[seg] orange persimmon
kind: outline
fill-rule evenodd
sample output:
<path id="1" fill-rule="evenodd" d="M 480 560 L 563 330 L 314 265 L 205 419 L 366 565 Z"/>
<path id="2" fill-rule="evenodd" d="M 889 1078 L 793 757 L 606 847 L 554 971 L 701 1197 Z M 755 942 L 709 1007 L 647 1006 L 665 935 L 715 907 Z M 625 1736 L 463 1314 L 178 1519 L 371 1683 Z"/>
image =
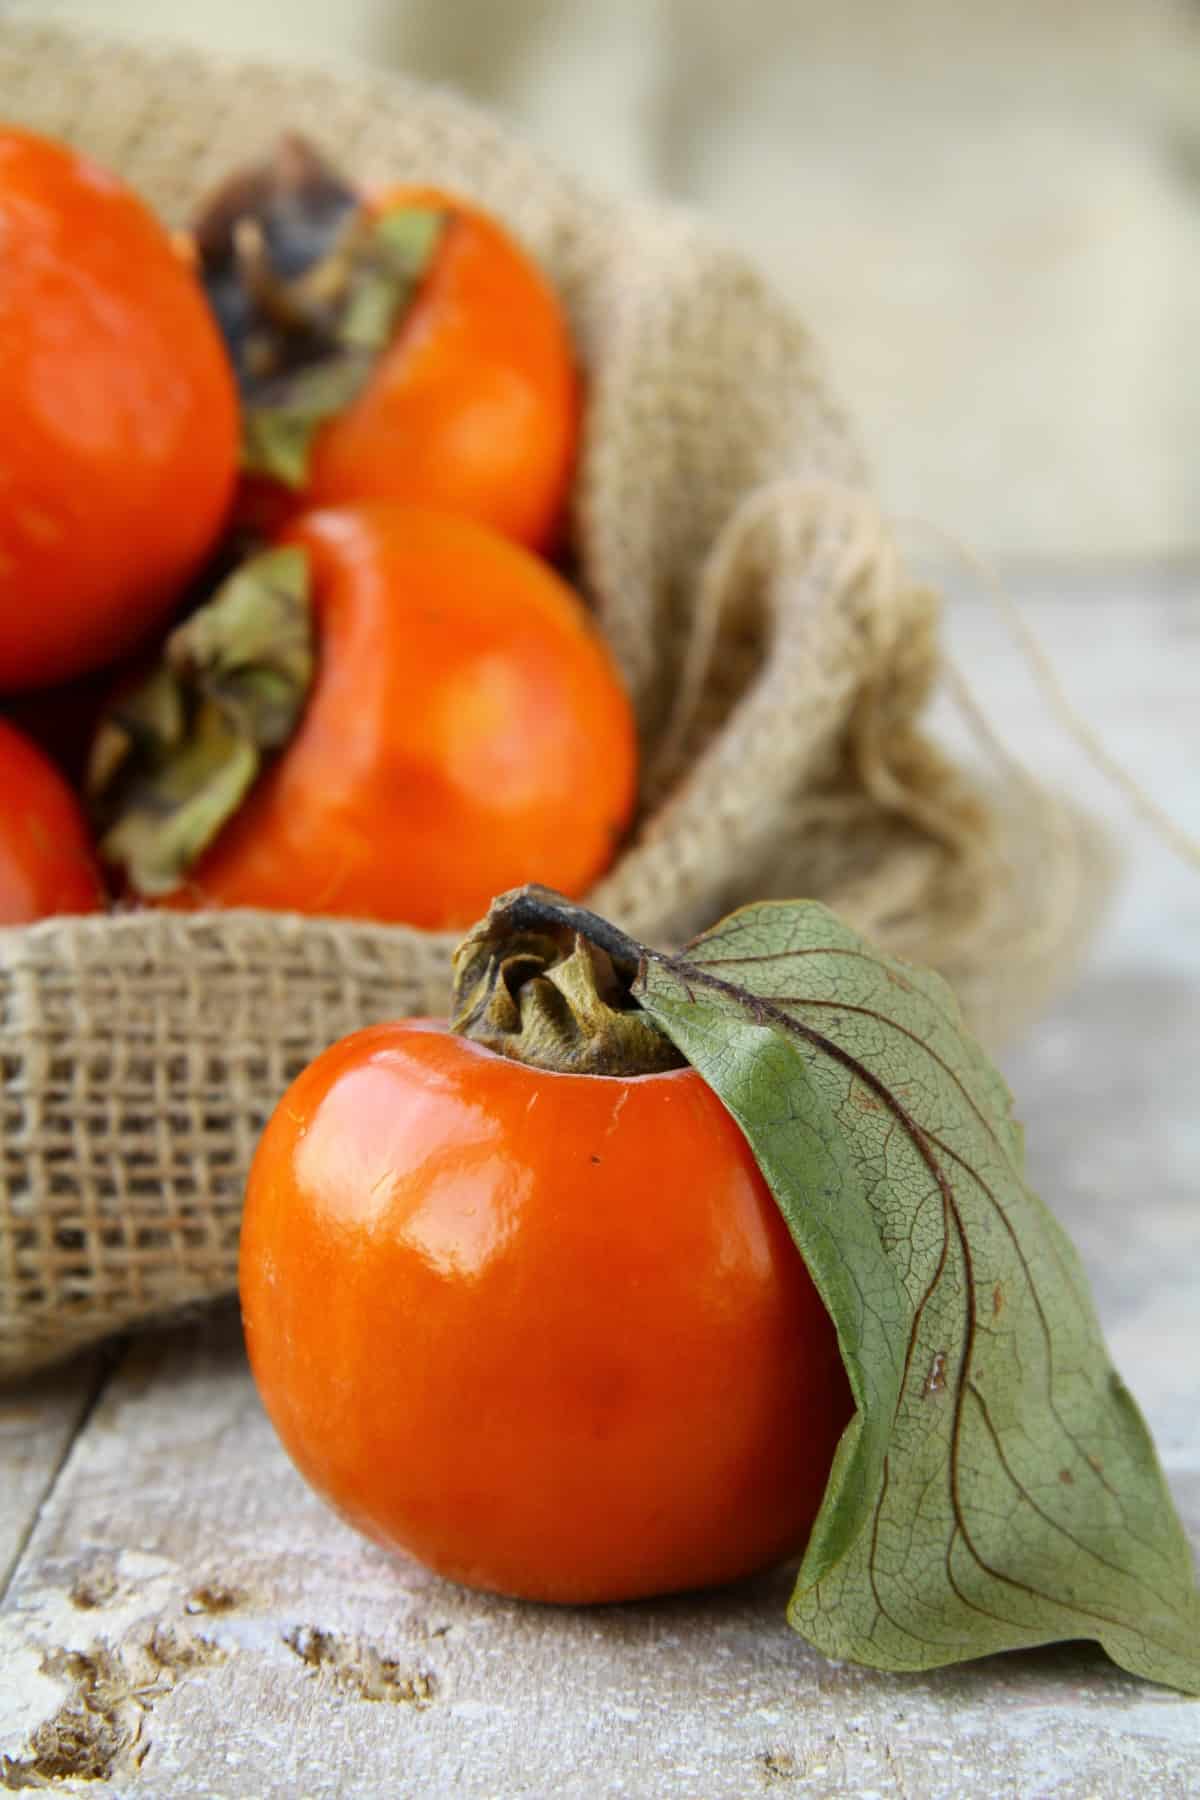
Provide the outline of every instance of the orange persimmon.
<path id="1" fill-rule="evenodd" d="M 90 913 L 101 905 L 102 887 L 81 809 L 62 776 L 34 744 L 0 718 L 0 883 L 0 925 L 26 924 L 51 915 Z"/>
<path id="2" fill-rule="evenodd" d="M 612 657 L 575 593 L 535 556 L 463 517 L 373 501 L 305 514 L 284 533 L 274 554 L 299 551 L 307 571 L 314 649 L 312 682 L 290 735 L 190 867 L 164 883 L 132 882 L 134 891 L 176 907 L 247 906 L 400 921 L 428 928 L 458 928 L 472 921 L 496 891 L 535 877 L 580 894 L 605 869 L 630 818 L 636 784 L 636 737 L 630 705 Z M 146 836 L 156 832 L 165 810 L 154 797 L 143 810 Z M 102 848 L 131 841 L 128 827 L 104 838 Z"/>
<path id="3" fill-rule="evenodd" d="M 245 478 L 238 512 L 247 523 L 271 532 L 298 509 L 377 497 L 459 512 L 535 550 L 550 549 L 561 522 L 578 432 L 578 386 L 568 325 L 554 289 L 527 252 L 498 220 L 460 196 L 427 187 L 390 187 L 365 198 L 301 139 L 289 134 L 263 164 L 235 173 L 202 207 L 193 227 L 199 267 L 238 370 L 245 411 Z"/>
<path id="4" fill-rule="evenodd" d="M 17 129 L 3 128 L 0 139 L 0 689 L 48 685 L 110 661 L 152 634 L 211 547 L 226 515 L 236 473 L 238 426 L 234 374 L 202 292 L 155 218 L 123 184 L 64 146 Z"/>
<path id="5" fill-rule="evenodd" d="M 252 1167 L 241 1239 L 240 1290 L 251 1365 L 266 1409 L 300 1472 L 356 1527 L 458 1582 L 545 1602 L 609 1602 L 728 1581 L 802 1549 L 852 1406 L 833 1327 L 740 1129 L 690 1068 L 624 1077 L 533 1068 L 424 1020 L 368 1028 L 329 1049 L 294 1082 L 267 1126 Z"/>
<path id="6" fill-rule="evenodd" d="M 308 495 L 317 504 L 374 496 L 459 511 L 534 549 L 547 549 L 560 521 L 574 455 L 578 413 L 576 380 L 566 320 L 550 284 L 506 230 L 482 210 L 435 190 L 397 188 L 371 199 L 376 216 L 401 208 L 425 208 L 444 215 L 443 230 L 413 302 L 359 397 L 320 429 L 313 446 Z"/>

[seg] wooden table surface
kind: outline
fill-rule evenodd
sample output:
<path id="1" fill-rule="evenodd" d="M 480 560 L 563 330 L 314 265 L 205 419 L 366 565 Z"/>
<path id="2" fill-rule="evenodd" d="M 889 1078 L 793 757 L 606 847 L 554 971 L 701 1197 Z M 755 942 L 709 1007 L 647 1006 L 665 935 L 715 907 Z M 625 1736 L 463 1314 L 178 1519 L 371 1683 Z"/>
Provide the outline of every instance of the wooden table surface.
<path id="1" fill-rule="evenodd" d="M 141 1797 L 641 1795 L 855 1795 L 861 1800 L 1041 1800 L 1179 1800 L 1200 1794 L 1200 1704 L 1126 1677 L 1089 1646 L 996 1658 L 928 1676 L 886 1676 L 823 1661 L 785 1626 L 786 1571 L 713 1595 L 597 1610 L 548 1610 L 459 1591 L 364 1543 L 326 1511 L 289 1467 L 257 1403 L 232 1309 L 185 1327 L 155 1333 L 0 1394 L 0 1786 Z M 1028 1131 L 1033 1178 L 1073 1233 L 1092 1276 L 1115 1359 L 1144 1407 L 1193 1542 L 1200 1533 L 1200 874 L 1173 858 L 1095 775 L 1046 710 L 996 617 L 965 592 L 950 609 L 950 637 L 994 719 L 1031 764 L 1106 815 L 1128 851 L 1128 876 L 1082 984 L 1003 1059 Z M 1200 567 L 1015 573 L 1009 579 L 1078 704 L 1098 721 L 1109 745 L 1183 823 L 1200 833 Z"/>

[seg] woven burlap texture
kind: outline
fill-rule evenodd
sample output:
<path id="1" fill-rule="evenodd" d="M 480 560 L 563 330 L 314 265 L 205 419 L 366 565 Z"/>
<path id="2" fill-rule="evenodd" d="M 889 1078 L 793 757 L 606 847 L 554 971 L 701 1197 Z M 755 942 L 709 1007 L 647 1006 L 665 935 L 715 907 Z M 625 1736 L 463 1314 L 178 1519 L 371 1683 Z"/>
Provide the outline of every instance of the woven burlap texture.
<path id="1" fill-rule="evenodd" d="M 994 1037 L 1037 1006 L 1078 947 L 1095 887 L 1074 821 L 1018 773 L 984 798 L 921 734 L 917 719 L 939 672 L 937 599 L 904 575 L 809 334 L 745 264 L 685 217 L 598 199 L 456 98 L 393 78 L 331 75 L 102 42 L 70 31 L 0 24 L 0 115 L 69 140 L 119 172 L 172 222 L 185 218 L 199 193 L 286 128 L 300 129 L 365 181 L 414 177 L 474 196 L 509 222 L 555 279 L 570 313 L 588 392 L 571 532 L 580 581 L 621 664 L 638 712 L 644 755 L 636 834 L 588 902 L 645 941 L 669 946 L 751 897 L 797 893 L 823 899 L 892 949 L 942 968 L 983 1032 Z M 0 1371 L 26 1368 L 111 1332 L 232 1289 L 243 1182 L 258 1130 L 292 1074 L 331 1040 L 370 1020 L 444 1008 L 450 940 L 405 929 L 248 913 L 186 917 L 131 914 L 0 932 L 0 1054 L 3 1060 L 3 1141 L 0 1174 Z"/>

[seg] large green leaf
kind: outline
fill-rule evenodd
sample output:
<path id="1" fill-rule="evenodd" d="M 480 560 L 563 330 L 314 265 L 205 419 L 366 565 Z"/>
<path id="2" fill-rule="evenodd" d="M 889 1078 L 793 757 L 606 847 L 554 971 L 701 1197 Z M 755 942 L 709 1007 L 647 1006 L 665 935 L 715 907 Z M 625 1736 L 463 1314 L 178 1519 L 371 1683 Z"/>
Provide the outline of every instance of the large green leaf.
<path id="1" fill-rule="evenodd" d="M 888 1669 L 920 1669 L 1055 1640 L 1095 1638 L 1122 1667 L 1173 1687 L 1200 1692 L 1200 1608 L 1191 1555 L 1140 1413 L 1109 1362 L 1084 1274 L 1070 1242 L 1025 1181 L 1022 1140 L 1003 1081 L 965 1031 L 952 993 L 938 977 L 884 956 L 818 904 L 756 904 L 733 915 L 677 957 L 646 956 L 632 991 L 741 1125 L 837 1327 L 859 1414 L 840 1450 L 789 1610 L 793 1625 L 825 1653 Z"/>

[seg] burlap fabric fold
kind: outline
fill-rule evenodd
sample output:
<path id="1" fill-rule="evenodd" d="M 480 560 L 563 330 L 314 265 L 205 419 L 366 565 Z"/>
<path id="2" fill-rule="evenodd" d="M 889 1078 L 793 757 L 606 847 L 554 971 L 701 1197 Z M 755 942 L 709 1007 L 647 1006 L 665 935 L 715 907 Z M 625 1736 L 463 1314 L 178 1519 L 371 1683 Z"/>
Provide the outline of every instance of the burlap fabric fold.
<path id="1" fill-rule="evenodd" d="M 474 196 L 509 222 L 557 282 L 570 313 L 588 389 L 584 441 L 574 494 L 572 540 L 580 581 L 623 668 L 640 718 L 644 775 L 637 830 L 589 902 L 646 941 L 669 946 L 750 898 L 796 892 L 825 900 L 895 951 L 933 963 L 953 980 L 975 1025 L 993 1038 L 1033 1011 L 1075 957 L 1097 892 L 1096 867 L 1072 817 L 1016 774 L 982 792 L 923 736 L 919 716 L 939 673 L 937 598 L 905 576 L 809 334 L 745 264 L 685 217 L 598 199 L 458 99 L 393 78 L 345 77 L 110 44 L 71 32 L 0 23 L 0 116 L 70 140 L 119 172 L 172 222 L 184 218 L 199 193 L 286 128 L 301 129 L 363 180 L 424 179 Z M 11 1372 L 233 1287 L 243 1181 L 259 1127 L 291 1075 L 332 1039 L 370 1020 L 444 1007 L 450 939 L 405 929 L 249 913 L 187 917 L 133 914 L 0 931 L 0 1059 L 3 1075 L 0 1175 L 0 1370 Z"/>

